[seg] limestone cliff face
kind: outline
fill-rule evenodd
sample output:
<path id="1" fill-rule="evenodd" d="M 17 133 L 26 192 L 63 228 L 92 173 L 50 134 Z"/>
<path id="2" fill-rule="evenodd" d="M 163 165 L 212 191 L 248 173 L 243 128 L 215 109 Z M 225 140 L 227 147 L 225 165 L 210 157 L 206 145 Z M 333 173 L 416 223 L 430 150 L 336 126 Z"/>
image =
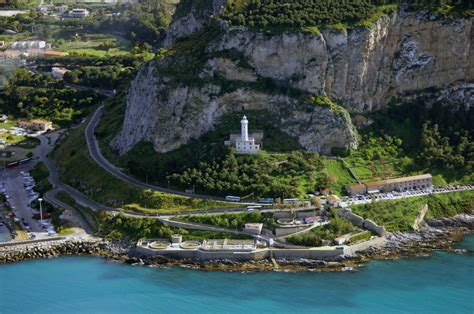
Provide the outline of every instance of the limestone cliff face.
<path id="1" fill-rule="evenodd" d="M 183 1 L 179 4 L 176 12 L 163 43 L 164 47 L 169 47 L 178 39 L 190 34 L 198 30 L 207 24 L 210 16 L 220 13 L 227 3 L 227 0 L 189 0 L 187 1 Z"/>
<path id="2" fill-rule="evenodd" d="M 330 108 L 321 106 L 301 106 L 298 100 L 285 95 L 273 95 L 244 88 L 238 89 L 229 93 L 222 93 L 220 86 L 210 84 L 199 87 L 188 87 L 184 86 L 171 88 L 167 85 L 168 78 L 164 77 L 153 76 L 143 79 L 155 71 L 155 63 L 150 63 L 142 69 L 133 83 L 128 99 L 128 105 L 126 115 L 121 133 L 112 141 L 112 147 L 122 154 L 129 150 L 140 141 L 152 142 L 157 152 L 165 152 L 173 150 L 213 129 L 216 121 L 226 113 L 239 112 L 244 106 L 246 110 L 265 110 L 275 117 L 279 117 L 277 126 L 287 133 L 297 138 L 301 145 L 309 150 L 320 151 L 329 155 L 332 147 L 354 147 L 356 143 L 356 135 L 348 114 L 344 112 L 333 112 Z M 139 105 L 131 105 L 138 100 L 143 103 Z"/>
<path id="3" fill-rule="evenodd" d="M 394 14 L 394 16 L 381 18 L 373 28 L 360 28 L 349 30 L 324 30 L 319 34 L 301 33 L 283 34 L 274 36 L 242 30 L 228 33 L 214 50 L 236 49 L 249 58 L 249 62 L 255 70 L 256 75 L 286 82 L 290 86 L 311 93 L 323 94 L 338 101 L 351 111 L 359 111 L 377 109 L 384 105 L 392 96 L 433 87 L 438 88 L 457 82 L 466 82 L 473 79 L 472 48 L 473 36 L 472 19 L 453 22 L 429 21 L 413 14 L 405 16 Z"/>
<path id="4" fill-rule="evenodd" d="M 219 84 L 207 83 L 196 86 L 169 84 L 171 77 L 159 73 L 155 70 L 161 61 L 152 61 L 143 67 L 131 86 L 123 128 L 110 145 L 122 155 L 140 141 L 152 142 L 156 150 L 162 152 L 170 151 L 213 129 L 218 118 L 224 114 L 242 109 L 267 109 L 277 117 L 282 130 L 296 137 L 304 148 L 329 153 L 331 148 L 337 146 L 356 147 L 357 140 L 348 116 L 324 107 L 302 105 L 300 100 L 286 95 L 255 89 L 254 84 L 262 80 L 270 80 L 276 84 L 309 95 L 315 94 L 324 95 L 338 102 L 351 112 L 363 112 L 377 109 L 385 105 L 392 96 L 412 95 L 433 88 L 445 88 L 456 85 L 462 89 L 474 80 L 473 18 L 450 21 L 431 20 L 423 15 L 399 13 L 380 18 L 372 28 L 358 28 L 347 30 L 323 30 L 320 34 L 304 33 L 264 34 L 243 29 L 230 29 L 223 24 L 223 35 L 207 45 L 209 58 L 197 80 L 215 77 L 248 85 L 231 91 L 224 90 Z M 196 15 L 191 12 L 173 23 L 170 31 L 168 43 L 203 26 L 203 22 L 195 23 L 192 17 Z M 225 1 L 216 1 L 212 12 L 216 13 Z M 245 65 L 231 57 L 236 54 L 245 60 Z"/>

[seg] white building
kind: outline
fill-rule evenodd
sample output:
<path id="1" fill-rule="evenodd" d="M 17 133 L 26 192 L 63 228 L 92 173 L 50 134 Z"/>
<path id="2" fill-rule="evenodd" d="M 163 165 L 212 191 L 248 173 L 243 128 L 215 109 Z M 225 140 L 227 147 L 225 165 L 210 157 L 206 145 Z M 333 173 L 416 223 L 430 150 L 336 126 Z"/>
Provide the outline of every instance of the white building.
<path id="1" fill-rule="evenodd" d="M 249 136 L 248 127 L 248 121 L 245 115 L 244 115 L 241 121 L 241 128 L 240 137 L 236 134 L 230 134 L 230 141 L 225 141 L 225 145 L 230 146 L 234 146 L 237 154 L 251 154 L 258 153 L 261 148 L 261 140 L 263 136 L 262 132 L 255 133 L 256 136 Z"/>
<path id="2" fill-rule="evenodd" d="M 51 75 L 55 78 L 60 79 L 64 77 L 64 75 L 68 70 L 64 68 L 60 67 L 52 67 L 51 71 Z"/>
<path id="3" fill-rule="evenodd" d="M 68 13 L 67 17 L 72 18 L 85 18 L 89 15 L 89 11 L 86 9 L 73 9 Z"/>
<path id="4" fill-rule="evenodd" d="M 45 49 L 46 47 L 46 42 L 44 41 L 39 40 L 35 41 L 23 41 L 13 42 L 11 45 L 11 49 L 14 50 L 19 50 L 38 49 Z"/>
<path id="5" fill-rule="evenodd" d="M 244 226 L 244 231 L 251 234 L 260 235 L 262 231 L 263 227 L 263 224 L 261 223 L 246 223 Z"/>

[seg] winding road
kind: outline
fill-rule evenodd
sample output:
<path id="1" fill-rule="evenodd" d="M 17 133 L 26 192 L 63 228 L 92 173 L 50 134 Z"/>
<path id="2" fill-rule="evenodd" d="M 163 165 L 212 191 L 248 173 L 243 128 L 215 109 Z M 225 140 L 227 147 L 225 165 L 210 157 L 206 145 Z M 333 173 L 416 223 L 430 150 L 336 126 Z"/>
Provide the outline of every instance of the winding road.
<path id="1" fill-rule="evenodd" d="M 103 104 L 96 111 L 90 120 L 85 131 L 85 134 L 88 148 L 91 158 L 99 165 L 108 172 L 119 179 L 128 183 L 144 189 L 148 189 L 160 192 L 182 196 L 200 199 L 208 199 L 212 200 L 225 201 L 224 198 L 184 192 L 165 188 L 145 183 L 127 175 L 111 163 L 102 155 L 96 138 L 94 132 L 95 128 L 97 125 L 103 110 Z M 245 203 L 241 202 L 242 205 L 249 205 L 254 203 Z"/>

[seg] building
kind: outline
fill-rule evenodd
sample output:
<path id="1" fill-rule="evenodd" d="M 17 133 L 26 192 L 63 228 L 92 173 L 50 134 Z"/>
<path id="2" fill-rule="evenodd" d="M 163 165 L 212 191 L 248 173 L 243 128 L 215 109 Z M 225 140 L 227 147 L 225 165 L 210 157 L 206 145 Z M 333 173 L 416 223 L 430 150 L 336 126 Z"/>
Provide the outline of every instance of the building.
<path id="1" fill-rule="evenodd" d="M 261 223 L 246 223 L 244 226 L 244 232 L 257 235 L 261 234 L 261 232 L 263 228 L 263 224 Z"/>
<path id="2" fill-rule="evenodd" d="M 204 240 L 201 246 L 201 250 L 205 251 L 222 252 L 248 252 L 255 251 L 256 247 L 256 243 L 255 240 L 240 240 L 218 239 L 207 239 L 209 240 Z"/>
<path id="3" fill-rule="evenodd" d="M 19 122 L 19 127 L 35 131 L 46 131 L 51 130 L 53 129 L 51 121 L 43 120 L 33 120 L 29 121 L 25 120 L 23 120 Z"/>
<path id="4" fill-rule="evenodd" d="M 332 194 L 327 196 L 327 203 L 332 206 L 337 207 L 340 205 L 341 199 L 336 195 L 335 195 Z"/>
<path id="5" fill-rule="evenodd" d="M 69 220 L 74 218 L 74 213 L 70 210 L 67 209 L 65 210 L 61 213 L 60 218 L 64 220 Z"/>
<path id="6" fill-rule="evenodd" d="M 12 43 L 11 45 L 11 49 L 14 50 L 19 50 L 38 49 L 45 49 L 46 47 L 46 42 L 44 41 L 39 40 L 35 41 L 17 41 Z"/>
<path id="7" fill-rule="evenodd" d="M 51 72 L 52 77 L 59 79 L 63 78 L 65 73 L 68 71 L 67 69 L 59 67 L 52 67 Z"/>
<path id="8" fill-rule="evenodd" d="M 346 242 L 346 238 L 342 237 L 338 237 L 333 240 L 333 241 L 335 245 L 342 245 Z"/>
<path id="9" fill-rule="evenodd" d="M 248 121 L 246 116 L 244 115 L 241 121 L 241 130 L 240 134 L 238 133 L 234 133 L 230 134 L 230 139 L 224 142 L 226 146 L 230 146 L 235 148 L 237 154 L 254 154 L 259 152 L 261 148 L 261 145 L 263 137 L 263 132 L 259 131 L 253 133 L 249 135 L 248 126 Z"/>
<path id="10" fill-rule="evenodd" d="M 41 5 L 36 7 L 36 11 L 43 14 L 47 14 L 50 8 L 50 6 L 48 5 Z"/>
<path id="11" fill-rule="evenodd" d="M 351 196 L 366 194 L 367 192 L 367 188 L 365 184 L 355 184 L 348 186 L 347 189 L 350 195 L 353 195 Z"/>
<path id="12" fill-rule="evenodd" d="M 175 234 L 171 236 L 171 243 L 174 244 L 178 244 L 182 243 L 183 240 L 182 235 L 178 234 Z"/>
<path id="13" fill-rule="evenodd" d="M 359 184 L 352 185 L 347 187 L 349 194 L 353 196 L 363 194 L 370 194 L 382 192 L 400 191 L 423 189 L 432 188 L 432 178 L 431 174 L 423 174 L 414 176 L 397 178 Z"/>
<path id="14" fill-rule="evenodd" d="M 81 19 L 85 18 L 89 15 L 89 11 L 86 9 L 74 9 L 65 14 L 65 17 L 70 18 L 74 18 Z"/>

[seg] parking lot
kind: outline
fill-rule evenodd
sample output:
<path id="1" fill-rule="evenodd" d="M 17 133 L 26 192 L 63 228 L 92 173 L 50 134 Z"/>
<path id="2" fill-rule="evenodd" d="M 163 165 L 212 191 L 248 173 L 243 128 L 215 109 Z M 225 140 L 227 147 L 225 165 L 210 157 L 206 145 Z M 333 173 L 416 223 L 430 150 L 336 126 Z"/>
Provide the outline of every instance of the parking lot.
<path id="1" fill-rule="evenodd" d="M 373 194 L 359 195 L 354 197 L 350 197 L 341 204 L 344 207 L 345 206 L 361 204 L 369 203 L 373 201 L 389 200 L 423 196 L 433 194 L 448 193 L 457 191 L 474 190 L 474 185 L 457 185 L 455 186 L 451 185 L 446 187 L 440 188 L 436 188 L 417 190 L 411 190 L 400 192 L 395 191 L 386 193 L 377 193 Z"/>
<path id="2" fill-rule="evenodd" d="M 39 194 L 34 190 L 35 184 L 33 177 L 30 176 L 29 172 L 18 169 L 10 169 L 2 174 L 0 181 L 0 193 L 4 196 L 6 204 L 11 208 L 11 213 L 9 217 L 11 219 L 25 230 L 29 239 L 41 238 L 47 236 L 55 235 L 56 233 L 53 227 L 48 220 L 44 219 L 42 225 L 39 220 L 33 218 L 33 216 L 39 212 L 31 207 L 31 203 L 39 198 Z"/>

